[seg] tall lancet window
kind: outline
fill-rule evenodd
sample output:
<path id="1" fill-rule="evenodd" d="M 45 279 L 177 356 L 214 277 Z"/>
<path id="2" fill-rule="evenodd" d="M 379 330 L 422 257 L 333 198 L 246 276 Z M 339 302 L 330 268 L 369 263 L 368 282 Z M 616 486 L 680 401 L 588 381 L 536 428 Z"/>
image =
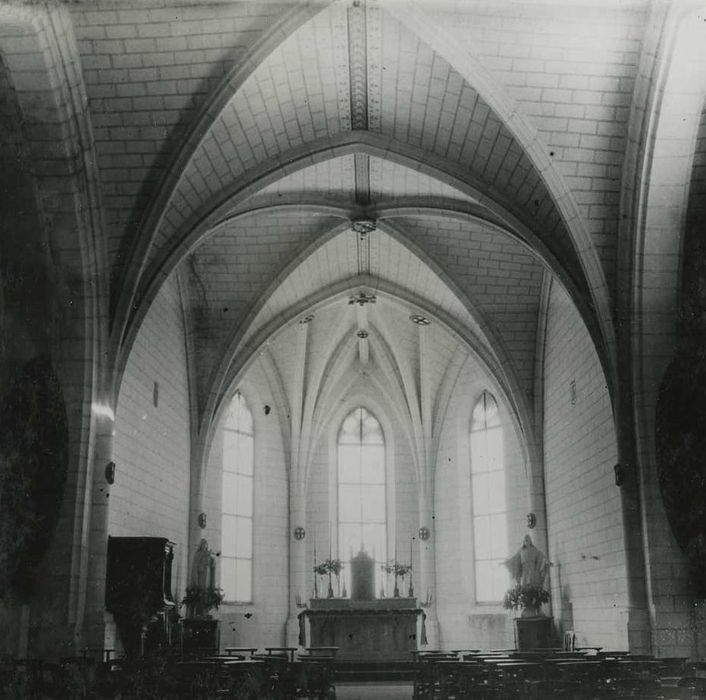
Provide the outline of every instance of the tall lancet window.
<path id="1" fill-rule="evenodd" d="M 253 526 L 254 437 L 252 416 L 241 394 L 236 392 L 225 417 L 223 431 L 222 514 L 222 533 L 220 565 L 220 584 L 227 602 L 252 602 Z"/>
<path id="2" fill-rule="evenodd" d="M 379 422 L 367 409 L 360 407 L 351 412 L 343 421 L 338 438 L 338 529 L 339 557 L 345 564 L 343 579 L 350 593 L 350 555 L 355 556 L 363 548 L 379 562 L 386 561 L 386 527 L 385 444 L 383 432 Z M 380 567 L 376 566 L 376 591 L 380 584 Z"/>
<path id="3" fill-rule="evenodd" d="M 497 402 L 487 391 L 483 391 L 472 413 L 470 438 L 471 456 L 471 478 L 475 559 L 476 602 L 496 602 L 501 600 L 508 585 L 508 571 L 502 564 L 506 558 L 508 549 L 507 526 L 506 480 L 503 451 L 503 432 Z"/>

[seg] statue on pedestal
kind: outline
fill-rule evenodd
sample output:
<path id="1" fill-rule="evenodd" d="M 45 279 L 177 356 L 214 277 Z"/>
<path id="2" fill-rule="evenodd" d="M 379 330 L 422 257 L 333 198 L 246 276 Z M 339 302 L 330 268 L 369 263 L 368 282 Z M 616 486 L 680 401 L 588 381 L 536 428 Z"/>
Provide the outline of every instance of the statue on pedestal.
<path id="1" fill-rule="evenodd" d="M 218 608 L 224 597 L 221 589 L 216 587 L 215 568 L 215 560 L 214 553 L 210 550 L 206 539 L 202 539 L 194 556 L 189 583 L 186 594 L 181 603 L 187 607 L 187 617 L 209 617 L 208 613 L 211 609 Z"/>
<path id="2" fill-rule="evenodd" d="M 540 617 L 541 605 L 549 600 L 549 593 L 544 587 L 549 565 L 549 561 L 541 551 L 534 546 L 529 535 L 525 535 L 522 546 L 518 552 L 504 562 L 515 582 L 515 586 L 507 591 L 504 597 L 503 604 L 506 609 L 522 609 L 522 617 Z"/>

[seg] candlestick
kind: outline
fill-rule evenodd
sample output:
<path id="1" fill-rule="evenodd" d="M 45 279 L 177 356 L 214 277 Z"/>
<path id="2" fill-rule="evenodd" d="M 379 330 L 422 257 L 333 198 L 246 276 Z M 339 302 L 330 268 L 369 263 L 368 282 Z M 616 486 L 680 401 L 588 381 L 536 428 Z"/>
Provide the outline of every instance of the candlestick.
<path id="1" fill-rule="evenodd" d="M 315 570 L 314 571 L 314 598 L 318 598 L 318 576 Z M 314 569 L 315 569 L 317 565 L 316 556 L 316 543 L 314 542 L 313 554 L 314 562 Z"/>

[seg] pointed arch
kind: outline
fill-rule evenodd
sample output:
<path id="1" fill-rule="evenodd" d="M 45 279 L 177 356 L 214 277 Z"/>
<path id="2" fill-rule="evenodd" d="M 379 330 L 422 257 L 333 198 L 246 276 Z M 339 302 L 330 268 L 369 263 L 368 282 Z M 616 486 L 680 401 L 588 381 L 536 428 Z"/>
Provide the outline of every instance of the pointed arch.
<path id="1" fill-rule="evenodd" d="M 292 33 L 334 0 L 315 0 L 293 5 L 248 52 L 238 64 L 223 78 L 210 97 L 202 104 L 170 166 L 166 170 L 141 224 L 117 285 L 120 293 L 116 303 L 111 332 L 111 351 L 114 355 L 119 356 L 142 274 L 149 249 L 186 166 L 194 154 L 202 140 L 235 93 L 271 53 Z"/>
<path id="2" fill-rule="evenodd" d="M 354 409 L 339 423 L 337 434 L 336 472 L 338 549 L 340 558 L 350 562 L 350 553 L 356 554 L 361 547 L 378 561 L 387 561 L 387 526 L 388 520 L 386 490 L 387 476 L 386 472 L 385 435 L 379 420 L 363 403 Z M 376 568 L 376 580 L 380 577 Z M 373 590 L 379 589 L 379 583 Z M 350 573 L 350 564 L 347 569 Z"/>
<path id="3" fill-rule="evenodd" d="M 470 462 L 476 603 L 498 602 L 501 598 L 508 582 L 507 570 L 501 566 L 508 553 L 506 481 L 503 443 L 504 433 L 498 402 L 488 390 L 484 388 L 473 407 L 471 414 L 470 437 Z"/>
<path id="4" fill-rule="evenodd" d="M 91 567 L 87 543 L 97 541 L 105 534 L 105 523 L 90 520 L 95 513 L 92 475 L 96 436 L 113 428 L 98 416 L 97 405 L 113 411 L 115 399 L 103 381 L 110 370 L 102 361 L 107 341 L 107 278 L 100 191 L 86 95 L 78 49 L 68 8 L 55 5 L 31 7 L 5 3 L 0 9 L 0 26 L 8 25 L 12 31 L 0 33 L 0 54 L 10 77 L 20 113 L 19 136 L 28 155 L 27 177 L 32 179 L 35 205 L 42 223 L 35 232 L 44 239 L 37 249 L 46 251 L 45 276 L 51 291 L 47 332 L 52 335 L 52 362 L 66 399 L 70 441 L 68 482 L 56 541 L 64 540 L 66 547 L 60 551 L 49 550 L 63 594 L 57 604 L 66 606 L 64 615 L 72 636 L 66 640 L 69 646 L 84 638 L 84 616 L 87 605 L 85 593 L 88 578 L 100 579 L 105 573 Z M 22 49 L 11 35 L 22 32 Z"/>
<path id="5" fill-rule="evenodd" d="M 227 602 L 247 603 L 252 602 L 254 514 L 254 441 L 253 416 L 243 395 L 237 390 L 223 415 L 221 426 L 223 456 L 221 482 L 222 489 L 221 522 L 220 585 Z"/>
<path id="6" fill-rule="evenodd" d="M 591 333 L 604 366 L 609 370 L 612 362 L 602 335 L 600 321 L 586 295 L 586 282 L 578 268 L 572 270 L 570 265 L 561 263 L 558 258 L 543 242 L 540 234 L 523 224 L 514 204 L 499 193 L 489 190 L 487 186 L 458 165 L 420 149 L 371 132 L 347 132 L 334 137 L 319 139 L 283 154 L 281 159 L 252 169 L 215 199 L 206 203 L 179 231 L 172 245 L 144 272 L 140 292 L 135 301 L 134 309 L 129 310 L 130 319 L 125 331 L 121 355 L 129 353 L 137 329 L 164 280 L 184 257 L 207 235 L 225 224 L 234 208 L 252 194 L 286 174 L 325 160 L 349 154 L 360 153 L 382 157 L 419 170 L 433 177 L 453 182 L 456 187 L 470 194 L 489 210 L 487 221 L 503 227 L 504 232 L 517 237 L 536 251 L 569 291 Z M 347 216 L 346 210 L 340 210 L 341 216 Z M 118 365 L 124 366 L 124 358 Z"/>
<path id="7" fill-rule="evenodd" d="M 621 348 L 625 379 L 618 423 L 623 464 L 632 458 L 637 467 L 626 488 L 622 488 L 630 604 L 643 615 L 642 627 L 652 632 L 652 641 L 640 646 L 645 651 L 659 647 L 658 635 L 668 624 L 658 615 L 648 616 L 647 610 L 660 610 L 664 594 L 654 569 L 654 550 L 659 547 L 661 533 L 670 530 L 656 480 L 655 418 L 658 388 L 678 346 L 677 325 L 682 268 L 683 247 L 693 159 L 699 123 L 706 97 L 706 31 L 699 3 L 656 4 L 650 17 L 652 26 L 640 65 L 642 101 L 631 106 L 630 140 L 626 163 L 627 178 L 621 195 L 624 245 L 621 250 L 621 263 L 630 270 L 620 300 L 621 317 L 632 319 Z M 673 551 L 669 563 L 675 570 L 684 571 L 682 553 Z"/>
<path id="8" fill-rule="evenodd" d="M 420 0 L 413 0 L 414 11 L 403 10 L 393 3 L 388 9 L 392 14 L 449 63 L 472 86 L 498 116 L 530 159 L 556 204 L 566 225 L 588 286 L 590 302 L 594 307 L 600 330 L 599 354 L 603 355 L 605 349 L 605 372 L 614 393 L 617 384 L 616 345 L 611 300 L 605 274 L 594 244 L 582 218 L 576 201 L 571 190 L 549 156 L 547 147 L 538 131 L 524 115 L 516 102 L 498 82 L 480 59 L 464 48 L 456 38 L 444 31 L 427 11 Z"/>

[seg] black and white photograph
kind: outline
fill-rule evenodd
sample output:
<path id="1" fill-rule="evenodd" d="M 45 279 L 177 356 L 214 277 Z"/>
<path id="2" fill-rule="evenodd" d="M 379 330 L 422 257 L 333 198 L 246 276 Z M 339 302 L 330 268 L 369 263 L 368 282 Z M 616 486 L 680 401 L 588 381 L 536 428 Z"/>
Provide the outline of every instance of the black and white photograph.
<path id="1" fill-rule="evenodd" d="M 702 0 L 0 0 L 0 700 L 691 700 L 706 699 L 706 2 Z"/>

